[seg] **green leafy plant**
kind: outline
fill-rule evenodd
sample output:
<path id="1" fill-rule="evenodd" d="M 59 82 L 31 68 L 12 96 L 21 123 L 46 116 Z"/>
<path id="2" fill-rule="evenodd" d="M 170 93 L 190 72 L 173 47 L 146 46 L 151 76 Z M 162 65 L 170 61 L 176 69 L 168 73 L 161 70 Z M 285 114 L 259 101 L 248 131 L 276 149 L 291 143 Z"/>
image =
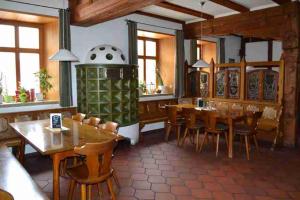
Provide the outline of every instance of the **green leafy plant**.
<path id="1" fill-rule="evenodd" d="M 164 86 L 164 83 L 162 78 L 160 72 L 159 68 L 156 69 L 156 74 L 158 85 L 159 86 Z"/>
<path id="2" fill-rule="evenodd" d="M 146 88 L 146 84 L 144 82 L 140 82 L 139 85 L 140 90 L 141 89 L 143 93 L 146 93 L 147 89 Z"/>
<path id="3" fill-rule="evenodd" d="M 20 86 L 19 89 L 19 100 L 23 103 L 25 103 L 27 100 L 27 96 L 26 89 L 24 87 Z"/>
<path id="4" fill-rule="evenodd" d="M 34 73 L 35 76 L 39 79 L 40 87 L 44 97 L 44 99 L 46 95 L 49 90 L 53 88 L 53 85 L 48 81 L 53 77 L 49 75 L 46 69 L 42 69 L 38 72 Z"/>

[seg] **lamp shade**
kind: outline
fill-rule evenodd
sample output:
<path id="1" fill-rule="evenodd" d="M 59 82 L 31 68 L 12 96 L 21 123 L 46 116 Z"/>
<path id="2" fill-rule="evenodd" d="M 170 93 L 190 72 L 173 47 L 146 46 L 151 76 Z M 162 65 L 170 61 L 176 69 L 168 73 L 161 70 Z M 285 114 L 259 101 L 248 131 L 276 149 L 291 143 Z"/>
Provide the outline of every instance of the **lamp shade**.
<path id="1" fill-rule="evenodd" d="M 199 60 L 194 64 L 193 63 L 192 67 L 199 68 L 206 68 L 210 66 L 208 63 L 201 59 Z"/>
<path id="2" fill-rule="evenodd" d="M 58 61 L 79 61 L 79 58 L 76 56 L 70 51 L 66 49 L 59 49 L 59 51 L 50 57 L 49 60 Z"/>

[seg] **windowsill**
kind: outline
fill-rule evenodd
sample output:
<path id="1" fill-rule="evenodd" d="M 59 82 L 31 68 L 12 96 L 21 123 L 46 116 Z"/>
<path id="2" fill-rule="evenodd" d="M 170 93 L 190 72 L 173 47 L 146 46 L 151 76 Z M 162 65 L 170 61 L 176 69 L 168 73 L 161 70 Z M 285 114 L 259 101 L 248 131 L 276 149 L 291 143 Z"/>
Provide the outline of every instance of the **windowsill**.
<path id="1" fill-rule="evenodd" d="M 173 97 L 173 93 L 166 93 L 164 94 L 145 94 L 138 96 L 141 98 L 146 97 L 150 97 L 163 96 L 168 96 L 172 95 Z"/>
<path id="2" fill-rule="evenodd" d="M 0 103 L 0 108 L 18 107 L 27 106 L 43 105 L 54 104 L 58 104 L 59 102 L 60 101 L 48 100 L 44 100 L 44 101 L 28 102 L 23 103 L 19 102 L 5 103 L 4 101 L 1 105 Z"/>
<path id="3" fill-rule="evenodd" d="M 168 94 L 153 94 L 145 95 L 141 95 L 139 99 L 140 102 L 146 101 L 159 100 L 174 99 L 174 97 L 175 99 L 174 94 L 170 93 Z"/>

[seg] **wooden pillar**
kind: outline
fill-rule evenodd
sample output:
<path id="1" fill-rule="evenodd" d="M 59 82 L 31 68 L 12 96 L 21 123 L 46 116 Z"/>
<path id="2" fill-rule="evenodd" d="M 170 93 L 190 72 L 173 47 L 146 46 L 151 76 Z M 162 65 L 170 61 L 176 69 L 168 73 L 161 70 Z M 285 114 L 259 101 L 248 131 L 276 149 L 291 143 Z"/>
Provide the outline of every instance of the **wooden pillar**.
<path id="1" fill-rule="evenodd" d="M 285 65 L 284 82 L 284 88 L 283 103 L 284 107 L 283 114 L 283 122 L 284 144 L 287 146 L 295 146 L 296 142 L 297 134 L 297 129 L 299 125 L 296 119 L 299 114 L 299 107 L 298 103 L 300 87 L 299 85 L 300 81 L 300 75 L 299 77 L 300 69 L 300 25 L 299 18 L 300 8 L 298 3 L 297 5 L 298 11 L 291 13 L 286 21 L 286 25 L 282 28 L 283 48 L 283 53 Z"/>

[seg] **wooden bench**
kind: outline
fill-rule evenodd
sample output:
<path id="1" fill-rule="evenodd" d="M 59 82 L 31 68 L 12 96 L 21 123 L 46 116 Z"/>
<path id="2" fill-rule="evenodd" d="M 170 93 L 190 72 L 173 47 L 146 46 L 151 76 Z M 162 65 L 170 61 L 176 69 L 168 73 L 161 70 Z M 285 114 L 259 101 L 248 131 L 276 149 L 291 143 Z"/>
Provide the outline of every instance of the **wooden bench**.
<path id="1" fill-rule="evenodd" d="M 0 144 L 0 182 L 0 189 L 1 189 L 9 193 L 13 196 L 14 200 L 26 200 L 24 199 L 33 200 L 49 200 L 46 194 L 44 194 L 40 188 L 33 180 L 27 172 L 11 153 L 5 145 Z"/>

